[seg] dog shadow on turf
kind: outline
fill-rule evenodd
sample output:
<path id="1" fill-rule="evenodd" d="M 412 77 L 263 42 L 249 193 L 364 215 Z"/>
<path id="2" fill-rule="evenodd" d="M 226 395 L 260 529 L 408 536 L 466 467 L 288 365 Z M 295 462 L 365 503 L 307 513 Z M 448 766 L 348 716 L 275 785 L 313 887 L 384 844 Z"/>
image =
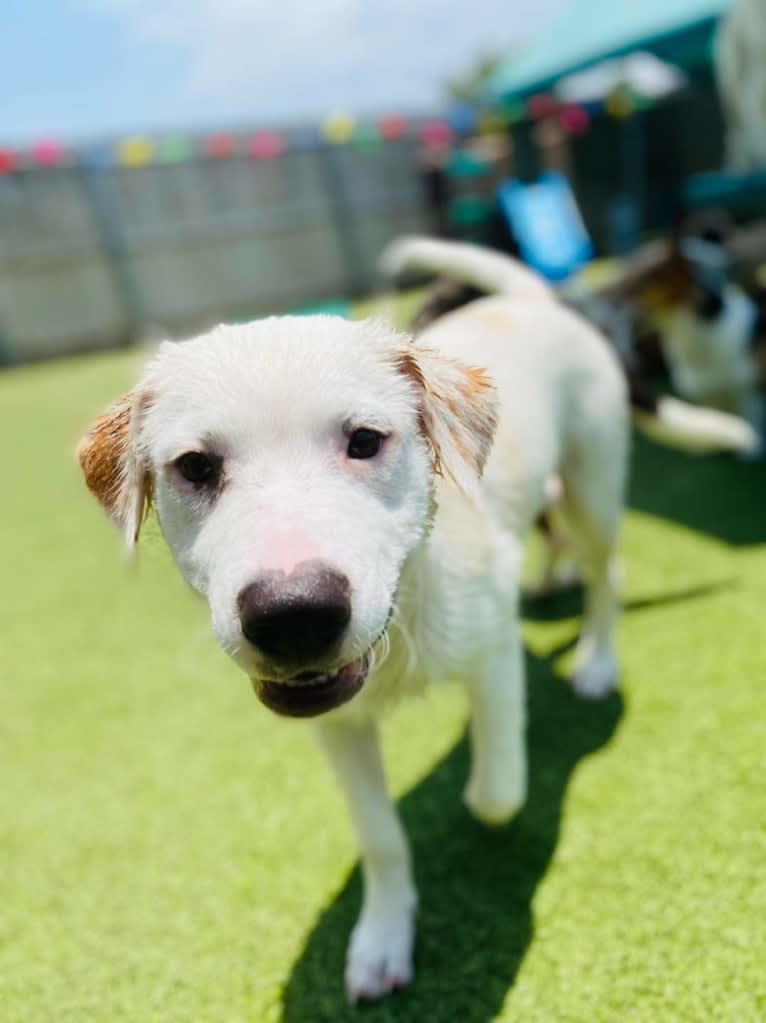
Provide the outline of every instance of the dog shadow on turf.
<path id="1" fill-rule="evenodd" d="M 474 822 L 460 803 L 468 769 L 468 747 L 464 738 L 422 783 L 400 801 L 400 810 L 412 847 L 420 898 L 415 981 L 407 990 L 361 1009 L 347 1006 L 342 983 L 346 946 L 361 903 L 361 881 L 357 867 L 342 892 L 321 917 L 291 975 L 285 995 L 284 1018 L 288 1023 L 341 1023 L 345 1020 L 388 1021 L 485 1023 L 499 1012 L 534 935 L 532 903 L 538 885 L 545 875 L 557 844 L 566 789 L 574 770 L 584 758 L 604 747 L 613 736 L 624 709 L 619 694 L 601 703 L 584 703 L 554 674 L 553 663 L 566 646 L 544 659 L 528 654 L 530 791 L 525 809 L 509 826 L 492 831 Z"/>
<path id="2" fill-rule="evenodd" d="M 634 434 L 628 504 L 630 508 L 674 521 L 689 528 L 735 546 L 747 546 L 766 542 L 766 516 L 762 513 L 766 503 L 766 461 L 744 462 L 727 455 L 697 457 L 686 455 L 651 442 L 639 434 Z"/>
<path id="3" fill-rule="evenodd" d="M 522 618 L 527 621 L 544 622 L 555 622 L 564 619 L 581 617 L 584 610 L 584 589 L 578 582 L 559 591 L 540 597 L 529 595 L 522 597 Z M 627 613 L 660 607 L 702 598 L 736 587 L 736 578 L 725 578 L 695 585 L 657 595 L 626 600 L 621 603 L 622 613 Z"/>

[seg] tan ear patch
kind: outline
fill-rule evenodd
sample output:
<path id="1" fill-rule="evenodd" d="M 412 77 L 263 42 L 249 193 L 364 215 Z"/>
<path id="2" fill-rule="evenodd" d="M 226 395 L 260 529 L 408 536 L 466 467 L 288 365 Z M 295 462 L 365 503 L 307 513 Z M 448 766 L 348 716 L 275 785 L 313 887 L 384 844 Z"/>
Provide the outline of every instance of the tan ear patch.
<path id="1" fill-rule="evenodd" d="M 489 454 L 497 423 L 497 394 L 494 384 L 484 369 L 464 365 L 429 348 L 411 345 L 399 352 L 397 368 L 416 384 L 420 393 L 419 414 L 420 429 L 430 448 L 435 473 L 449 477 L 461 489 L 468 493 L 474 490 Z"/>
<path id="2" fill-rule="evenodd" d="M 80 442 L 77 453 L 87 486 L 109 514 L 125 531 L 129 546 L 135 543 L 142 523 L 151 504 L 152 495 L 151 476 L 145 468 L 139 464 L 134 447 L 133 417 L 140 414 L 149 402 L 144 394 L 137 400 L 134 391 L 118 398 L 107 412 L 98 418 Z"/>
<path id="3" fill-rule="evenodd" d="M 77 453 L 87 486 L 109 514 L 115 515 L 117 508 L 129 440 L 133 398 L 131 393 L 117 400 L 108 411 L 95 421 L 79 444 Z"/>
<path id="4" fill-rule="evenodd" d="M 398 367 L 401 372 L 415 382 L 422 395 L 427 395 L 427 385 L 421 368 L 413 353 L 405 349 L 400 355 L 398 361 Z M 421 401 L 418 411 L 418 423 L 421 434 L 428 445 L 431 454 L 434 473 L 442 476 L 442 470 L 439 452 L 435 446 L 433 438 L 429 430 L 427 417 L 423 403 Z"/>

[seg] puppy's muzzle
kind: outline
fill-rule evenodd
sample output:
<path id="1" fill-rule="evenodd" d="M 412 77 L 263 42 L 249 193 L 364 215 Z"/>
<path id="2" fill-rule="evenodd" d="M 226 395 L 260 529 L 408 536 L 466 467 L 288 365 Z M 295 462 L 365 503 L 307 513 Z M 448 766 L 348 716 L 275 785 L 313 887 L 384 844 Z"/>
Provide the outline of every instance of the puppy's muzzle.
<path id="1" fill-rule="evenodd" d="M 310 561 L 299 564 L 290 575 L 276 570 L 263 573 L 241 591 L 238 597 L 238 608 L 243 636 L 277 668 L 289 671 L 306 666 L 315 666 L 330 659 L 339 646 L 351 617 L 350 583 L 347 577 L 320 561 Z"/>

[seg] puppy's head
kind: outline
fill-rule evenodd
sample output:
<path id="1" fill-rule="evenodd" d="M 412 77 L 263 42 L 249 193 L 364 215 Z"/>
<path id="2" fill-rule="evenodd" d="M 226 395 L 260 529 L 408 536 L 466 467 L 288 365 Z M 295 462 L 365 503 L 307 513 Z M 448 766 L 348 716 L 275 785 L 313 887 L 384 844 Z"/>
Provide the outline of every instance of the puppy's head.
<path id="1" fill-rule="evenodd" d="M 433 477 L 439 472 L 469 494 L 477 485 L 491 442 L 495 421 L 495 391 L 481 371 L 462 366 L 375 323 L 352 323 L 332 317 L 281 317 L 239 327 L 221 327 L 193 341 L 163 345 L 137 385 L 97 421 L 81 443 L 79 456 L 88 485 L 133 546 L 148 506 L 154 502 L 164 536 L 184 577 L 207 599 L 218 642 L 251 677 L 259 697 L 275 711 L 299 717 L 323 713 L 351 699 L 364 685 L 373 649 L 388 627 L 403 566 L 423 538 L 430 518 Z"/>

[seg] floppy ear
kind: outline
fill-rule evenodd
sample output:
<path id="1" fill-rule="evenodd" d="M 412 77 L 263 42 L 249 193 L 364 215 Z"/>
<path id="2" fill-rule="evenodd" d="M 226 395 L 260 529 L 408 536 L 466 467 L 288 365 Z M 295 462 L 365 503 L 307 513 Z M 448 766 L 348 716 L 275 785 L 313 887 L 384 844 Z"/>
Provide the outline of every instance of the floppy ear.
<path id="1" fill-rule="evenodd" d="M 466 495 L 474 496 L 489 453 L 497 424 L 498 404 L 496 388 L 485 370 L 465 365 L 425 346 L 409 344 L 399 350 L 398 367 L 417 386 L 421 429 L 431 451 L 435 473 L 450 478 Z"/>
<path id="2" fill-rule="evenodd" d="M 123 532 L 130 552 L 135 546 L 142 523 L 151 504 L 152 493 L 151 476 L 137 449 L 137 420 L 148 402 L 147 395 L 132 391 L 118 399 L 90 428 L 79 444 L 77 454 L 88 487 Z"/>

